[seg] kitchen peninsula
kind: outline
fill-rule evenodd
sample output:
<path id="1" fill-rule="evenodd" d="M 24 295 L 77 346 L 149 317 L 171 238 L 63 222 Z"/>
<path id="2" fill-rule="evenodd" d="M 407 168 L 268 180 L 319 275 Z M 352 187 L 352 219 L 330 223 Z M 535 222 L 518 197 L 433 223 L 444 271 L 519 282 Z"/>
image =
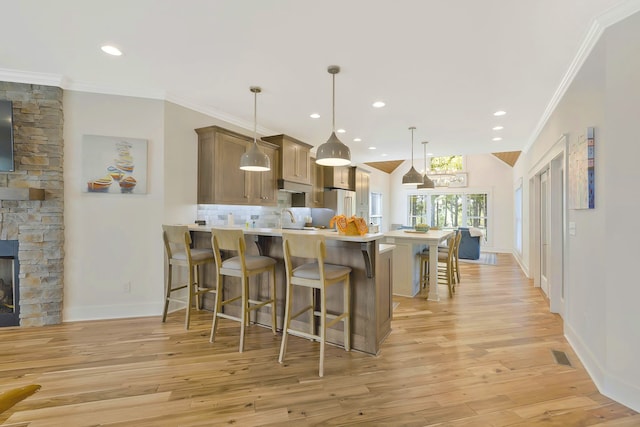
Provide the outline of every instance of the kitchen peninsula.
<path id="1" fill-rule="evenodd" d="M 284 230 L 304 234 L 320 234 L 325 237 L 327 249 L 327 262 L 351 267 L 352 271 L 350 280 L 352 296 L 351 319 L 351 344 L 353 349 L 374 355 L 379 353 L 382 343 L 390 331 L 392 314 L 392 284 L 393 270 L 392 261 L 393 245 L 382 244 L 383 233 L 370 233 L 363 236 L 347 236 L 331 230 Z M 282 243 L 282 229 L 272 228 L 244 228 L 248 253 L 265 255 L 276 259 L 277 327 L 282 330 L 285 302 L 285 276 Z M 211 226 L 190 225 L 195 247 L 211 247 Z M 329 289 L 327 293 L 328 308 L 342 307 L 342 291 L 338 289 Z M 342 330 L 332 328 L 327 331 L 327 341 L 343 346 Z M 208 285 L 215 280 L 215 268 L 210 266 L 204 270 L 204 282 Z M 263 310 L 256 318 L 258 324 L 270 325 L 270 314 Z M 239 286 L 226 286 L 227 281 L 236 278 L 225 278 L 225 298 L 233 297 Z M 294 295 L 294 307 L 298 304 L 308 304 L 309 295 Z M 260 280 L 259 292 L 268 292 L 268 285 L 266 277 L 258 277 L 251 280 Z M 301 322 L 309 322 L 309 318 L 301 317 Z"/>

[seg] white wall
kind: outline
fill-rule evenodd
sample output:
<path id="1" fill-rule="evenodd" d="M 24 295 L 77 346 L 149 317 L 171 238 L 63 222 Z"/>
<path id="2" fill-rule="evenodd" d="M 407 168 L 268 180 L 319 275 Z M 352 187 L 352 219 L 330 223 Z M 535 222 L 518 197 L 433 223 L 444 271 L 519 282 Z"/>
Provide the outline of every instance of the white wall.
<path id="1" fill-rule="evenodd" d="M 640 296 L 640 288 L 631 267 L 640 257 L 640 250 L 633 236 L 637 213 L 640 209 L 640 199 L 632 195 L 639 181 L 637 174 L 637 161 L 640 157 L 640 146 L 637 142 L 637 112 L 640 108 L 640 14 L 636 14 L 607 30 L 592 51 L 531 149 L 521 157 L 514 171 L 513 181 L 523 178 L 525 189 L 525 201 L 529 198 L 528 178 L 561 135 L 566 133 L 570 142 L 583 135 L 587 127 L 595 127 L 596 147 L 595 174 L 595 210 L 568 210 L 568 222 L 575 223 L 576 233 L 567 237 L 566 282 L 565 334 L 602 393 L 636 410 L 640 410 L 640 333 L 640 316 L 637 307 Z M 525 224 L 524 241 L 525 249 L 533 238 Z M 531 265 L 531 257 L 528 250 L 523 258 L 524 264 Z M 525 206 L 525 222 L 529 223 L 528 210 Z"/>
<path id="2" fill-rule="evenodd" d="M 63 321 L 73 320 L 140 316 L 158 314 L 161 306 L 163 277 L 162 260 L 163 248 L 159 227 L 163 214 L 164 187 L 163 183 L 164 145 L 164 102 L 145 99 L 65 91 L 63 100 L 65 119 L 64 133 L 65 231 L 65 275 Z M 82 170 L 82 137 L 87 134 L 139 138 L 148 140 L 148 193 L 144 195 L 83 193 Z M 131 289 L 129 293 L 124 288 L 129 282 Z"/>
<path id="3" fill-rule="evenodd" d="M 462 191 L 467 192 L 471 191 L 486 192 L 490 194 L 489 212 L 489 241 L 481 247 L 481 251 L 504 252 L 511 252 L 514 245 L 513 222 L 514 215 L 513 202 L 512 167 L 490 154 L 465 155 L 465 168 L 468 175 L 468 186 L 461 189 L 436 189 L 435 191 L 451 192 Z M 410 161 L 406 161 L 390 174 L 391 202 L 391 214 L 390 223 L 406 224 L 408 216 L 408 195 L 417 193 L 415 188 L 407 188 L 402 185 L 402 176 L 410 169 Z M 424 163 L 424 159 L 416 159 L 413 163 L 419 165 Z M 420 190 L 419 194 L 425 193 L 433 190 Z"/>

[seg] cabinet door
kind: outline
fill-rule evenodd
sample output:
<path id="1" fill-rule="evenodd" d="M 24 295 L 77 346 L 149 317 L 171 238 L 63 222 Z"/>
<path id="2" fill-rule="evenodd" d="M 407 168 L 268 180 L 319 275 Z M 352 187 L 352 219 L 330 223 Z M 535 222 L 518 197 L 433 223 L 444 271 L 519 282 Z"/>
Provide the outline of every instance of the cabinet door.
<path id="1" fill-rule="evenodd" d="M 282 168 L 282 177 L 284 180 L 306 184 L 310 184 L 310 153 L 309 149 L 289 140 L 285 139 L 282 142 L 282 157 L 283 161 Z"/>
<path id="2" fill-rule="evenodd" d="M 311 200 L 309 206 L 319 208 L 324 207 L 324 166 L 315 163 L 315 159 L 311 158 L 311 172 L 312 190 L 310 196 Z"/>
<path id="3" fill-rule="evenodd" d="M 239 168 L 241 156 L 244 154 L 249 144 L 247 139 L 224 133 L 218 133 L 215 146 L 215 155 L 214 170 L 215 182 L 214 181 L 215 194 L 214 203 L 223 204 L 249 204 L 249 184 L 247 174 Z"/>
<path id="4" fill-rule="evenodd" d="M 246 172 L 249 177 L 249 204 L 265 206 L 277 206 L 277 180 L 278 160 L 277 149 L 261 145 L 260 149 L 270 158 L 271 168 L 269 171 L 261 172 Z"/>

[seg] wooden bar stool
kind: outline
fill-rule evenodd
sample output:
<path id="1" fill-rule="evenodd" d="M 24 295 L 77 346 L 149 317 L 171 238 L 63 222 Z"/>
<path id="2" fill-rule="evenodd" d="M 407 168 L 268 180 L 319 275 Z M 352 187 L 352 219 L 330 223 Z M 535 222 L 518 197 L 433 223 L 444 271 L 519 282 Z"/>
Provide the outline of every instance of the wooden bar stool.
<path id="1" fill-rule="evenodd" d="M 214 262 L 214 257 L 212 249 L 191 249 L 192 240 L 187 225 L 163 225 L 163 237 L 168 266 L 165 293 L 165 302 L 163 312 L 162 322 L 166 322 L 167 313 L 170 301 L 178 302 L 186 305 L 185 329 L 189 329 L 191 309 L 194 297 L 196 300 L 196 306 L 199 311 L 201 305 L 200 296 L 206 293 L 215 293 L 216 289 L 207 288 L 201 285 L 199 279 L 200 274 L 199 266 Z M 188 282 L 179 284 L 174 288 L 173 281 L 173 266 L 186 267 L 188 270 Z M 185 288 L 189 288 L 186 300 L 172 297 L 172 293 Z"/>
<path id="2" fill-rule="evenodd" d="M 283 363 L 286 352 L 288 334 L 319 341 L 320 347 L 319 376 L 323 377 L 326 333 L 328 328 L 341 321 L 343 322 L 344 338 L 344 347 L 346 351 L 350 351 L 350 267 L 325 263 L 326 249 L 324 237 L 319 235 L 299 234 L 284 232 L 282 234 L 287 284 L 285 318 L 279 362 Z M 328 313 L 326 305 L 326 291 L 329 286 L 343 282 L 343 312 L 338 314 Z M 301 286 L 311 290 L 311 304 L 292 314 L 292 303 L 294 286 Z M 291 328 L 291 320 L 309 311 L 311 312 L 310 333 Z M 306 263 L 294 268 L 291 257 L 308 258 L 314 258 L 315 262 Z M 320 292 L 320 311 L 315 310 L 314 296 L 316 288 Z M 315 316 L 320 316 L 320 329 L 319 334 L 315 334 Z M 326 319 L 332 319 L 329 323 Z"/>
<path id="3" fill-rule="evenodd" d="M 245 331 L 246 327 L 249 323 L 249 313 L 268 305 L 271 310 L 271 323 L 273 334 L 276 335 L 276 310 L 275 267 L 276 261 L 271 257 L 246 255 L 246 247 L 243 230 L 239 229 L 212 228 L 211 233 L 212 245 L 216 264 L 217 280 L 219 291 L 216 296 L 210 342 L 214 342 L 219 317 L 240 322 L 241 326 L 239 352 L 243 352 Z M 249 277 L 264 273 L 269 271 L 271 278 L 270 298 L 266 300 L 255 300 L 250 298 L 249 287 Z M 241 295 L 223 301 L 223 276 L 237 277 L 241 279 Z M 239 317 L 221 311 L 223 306 L 238 300 L 241 302 L 241 312 Z M 237 255 L 223 259 L 223 251 L 233 251 Z"/>
<path id="4" fill-rule="evenodd" d="M 456 247 L 460 240 L 460 233 L 457 233 L 447 239 L 447 247 L 438 251 L 438 262 L 436 267 L 438 274 L 438 283 L 446 284 L 448 287 L 450 297 L 452 297 L 455 292 L 456 277 L 454 269 L 455 265 L 454 255 Z M 421 283 L 428 283 L 429 261 L 429 251 L 423 251 L 420 255 L 420 277 Z"/>

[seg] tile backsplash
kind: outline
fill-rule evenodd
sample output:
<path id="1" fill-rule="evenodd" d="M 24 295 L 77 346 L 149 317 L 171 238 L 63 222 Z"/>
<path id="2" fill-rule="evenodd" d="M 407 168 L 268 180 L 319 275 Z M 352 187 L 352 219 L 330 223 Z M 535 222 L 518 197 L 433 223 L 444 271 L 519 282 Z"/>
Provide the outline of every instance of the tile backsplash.
<path id="1" fill-rule="evenodd" d="M 253 228 L 278 228 L 282 226 L 291 227 L 303 226 L 305 216 L 311 216 L 311 208 L 291 208 L 291 193 L 283 192 L 279 192 L 278 197 L 278 207 L 234 205 L 197 205 L 197 220 L 204 220 L 208 226 L 227 225 L 229 213 L 233 214 L 234 225 L 238 225 Z M 296 224 L 291 224 L 290 216 L 288 214 L 282 215 L 282 209 L 290 209 L 293 213 L 296 220 Z"/>

